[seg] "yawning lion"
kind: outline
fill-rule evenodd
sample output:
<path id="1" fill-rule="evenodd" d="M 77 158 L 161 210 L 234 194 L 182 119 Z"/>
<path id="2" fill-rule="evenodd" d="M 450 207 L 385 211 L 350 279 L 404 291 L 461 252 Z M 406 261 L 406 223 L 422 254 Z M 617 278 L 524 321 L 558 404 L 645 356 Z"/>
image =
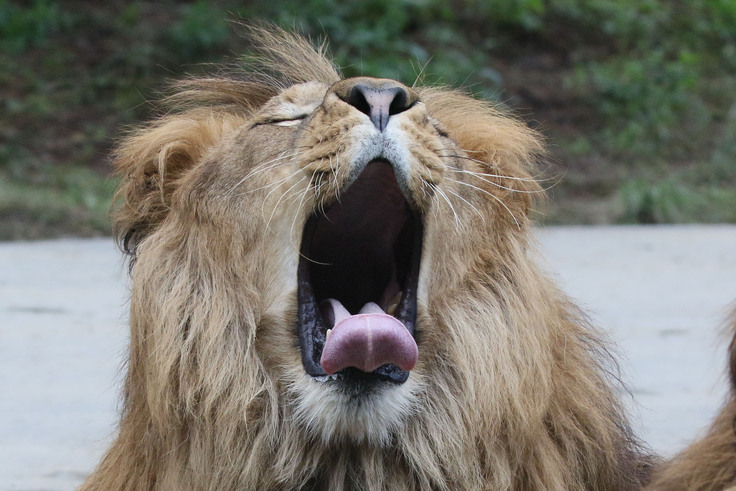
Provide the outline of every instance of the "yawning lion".
<path id="1" fill-rule="evenodd" d="M 623 490 L 641 488 L 654 465 L 629 430 L 605 342 L 537 264 L 528 211 L 540 190 L 533 167 L 542 150 L 537 134 L 490 104 L 449 89 L 407 86 L 392 80 L 364 77 L 344 79 L 322 52 L 297 36 L 276 29 L 253 29 L 261 57 L 246 72 L 183 82 L 169 101 L 171 112 L 126 138 L 117 152 L 117 169 L 122 179 L 114 221 L 119 240 L 132 259 L 131 338 L 120 435 L 82 488 L 105 490 L 445 489 Z"/>

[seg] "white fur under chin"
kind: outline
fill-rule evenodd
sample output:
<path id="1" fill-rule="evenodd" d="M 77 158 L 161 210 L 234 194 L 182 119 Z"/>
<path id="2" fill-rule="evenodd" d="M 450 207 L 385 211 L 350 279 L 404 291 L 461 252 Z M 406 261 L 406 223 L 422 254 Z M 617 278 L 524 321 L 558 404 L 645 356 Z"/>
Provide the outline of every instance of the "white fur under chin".
<path id="1" fill-rule="evenodd" d="M 326 444 L 348 441 L 376 446 L 389 446 L 392 442 L 392 435 L 414 411 L 416 406 L 416 394 L 419 384 L 410 376 L 405 383 L 398 385 L 389 383 L 375 388 L 371 394 L 352 396 L 343 393 L 335 381 L 321 382 L 305 374 L 303 379 L 295 389 L 297 397 L 296 417 L 301 424 L 306 427 L 312 437 L 322 440 Z"/>

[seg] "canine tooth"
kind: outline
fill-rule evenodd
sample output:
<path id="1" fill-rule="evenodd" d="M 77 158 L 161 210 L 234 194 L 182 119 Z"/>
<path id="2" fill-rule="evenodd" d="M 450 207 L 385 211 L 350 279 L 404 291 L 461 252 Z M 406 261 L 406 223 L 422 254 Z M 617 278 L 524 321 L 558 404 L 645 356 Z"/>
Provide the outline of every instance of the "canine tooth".
<path id="1" fill-rule="evenodd" d="M 326 340 L 330 338 L 329 337 L 331 333 L 332 329 L 328 329 L 326 332 Z"/>
<path id="2" fill-rule="evenodd" d="M 392 302 L 389 306 L 386 311 L 386 313 L 393 316 L 395 313 L 401 300 L 403 293 L 404 292 L 400 291 L 394 297 Z"/>

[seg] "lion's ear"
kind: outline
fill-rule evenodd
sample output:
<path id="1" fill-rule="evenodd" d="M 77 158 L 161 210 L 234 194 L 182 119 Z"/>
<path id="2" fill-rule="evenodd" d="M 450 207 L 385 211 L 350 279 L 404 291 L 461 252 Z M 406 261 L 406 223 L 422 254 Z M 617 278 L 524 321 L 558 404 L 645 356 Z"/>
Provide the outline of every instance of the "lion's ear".
<path id="1" fill-rule="evenodd" d="M 224 134 L 243 123 L 242 118 L 227 112 L 219 112 L 208 109 L 194 109 L 183 113 L 166 116 L 128 136 L 117 149 L 114 155 L 115 170 L 121 181 L 115 196 L 112 217 L 114 234 L 124 251 L 133 256 L 139 243 L 161 223 L 169 212 L 172 194 L 181 180 L 222 138 Z"/>
<path id="2" fill-rule="evenodd" d="M 506 203 L 522 213 L 527 214 L 532 205 L 534 196 L 542 197 L 543 191 L 534 177 L 537 161 L 544 152 L 541 136 L 522 122 L 487 103 L 473 98 L 461 92 L 435 88 L 421 88 L 420 96 L 427 106 L 429 113 L 443 125 L 448 134 L 459 146 L 470 159 L 484 167 L 483 171 L 499 182 L 493 189 L 498 193 L 509 192 L 510 194 L 501 198 Z"/>

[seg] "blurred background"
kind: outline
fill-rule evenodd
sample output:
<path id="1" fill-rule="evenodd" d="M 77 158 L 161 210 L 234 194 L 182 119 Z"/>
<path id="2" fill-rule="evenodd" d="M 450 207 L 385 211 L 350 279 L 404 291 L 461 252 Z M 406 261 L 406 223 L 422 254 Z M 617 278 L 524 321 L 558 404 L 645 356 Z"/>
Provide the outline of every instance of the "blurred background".
<path id="1" fill-rule="evenodd" d="M 249 46 L 234 20 L 264 19 L 302 32 L 314 40 L 329 39 L 329 50 L 346 76 L 368 75 L 455 86 L 508 107 L 545 135 L 551 153 L 541 167 L 549 181 L 551 198 L 536 219 L 549 224 L 736 222 L 736 3 L 732 0 L 433 0 L 393 0 L 165 1 L 0 0 L 0 240 L 105 235 L 109 232 L 107 213 L 116 181 L 109 174 L 109 151 L 123 130 L 156 114 L 153 102 L 173 78 L 216 71 L 212 63 L 234 62 Z"/>

